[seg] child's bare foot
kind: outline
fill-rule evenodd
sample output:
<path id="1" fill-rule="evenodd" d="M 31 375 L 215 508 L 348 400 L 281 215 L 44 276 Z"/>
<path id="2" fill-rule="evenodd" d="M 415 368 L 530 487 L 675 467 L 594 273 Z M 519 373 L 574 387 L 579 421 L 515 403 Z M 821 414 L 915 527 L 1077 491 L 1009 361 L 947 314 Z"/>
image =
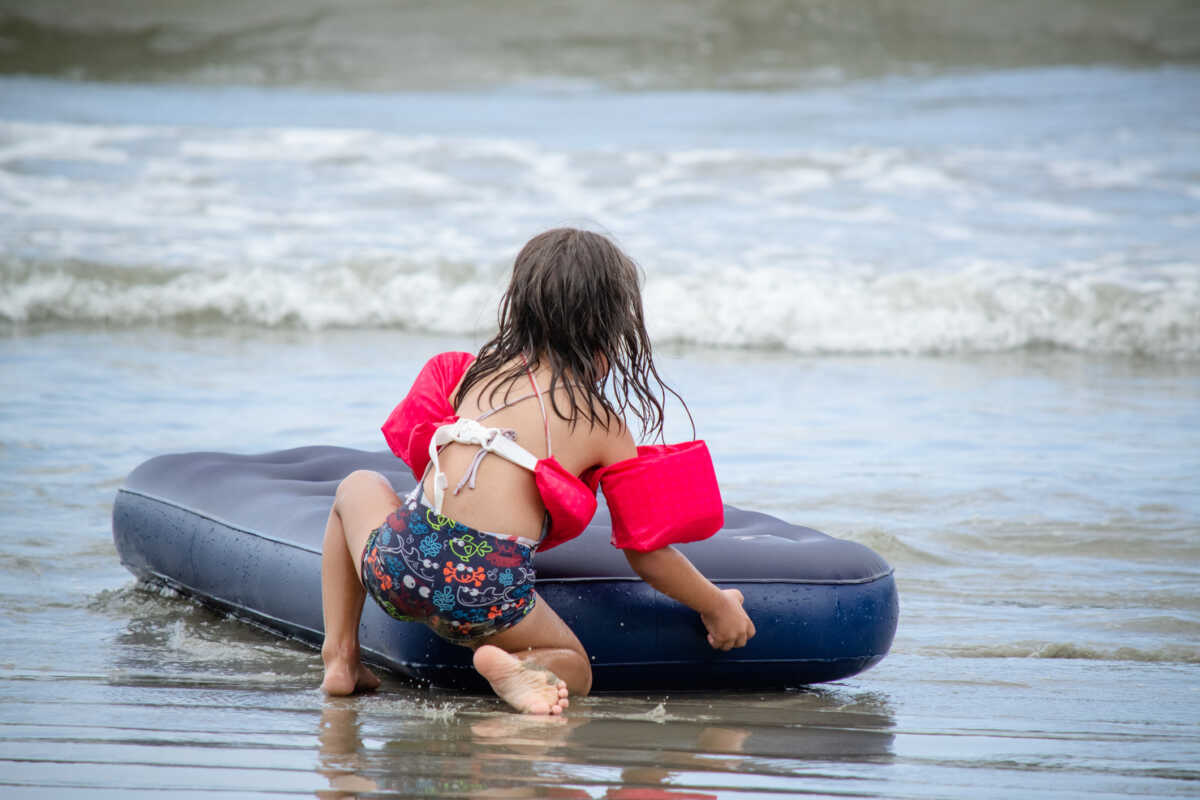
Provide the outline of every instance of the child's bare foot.
<path id="1" fill-rule="evenodd" d="M 537 714 L 560 714 L 569 705 L 567 685 L 551 672 L 534 664 L 524 662 L 494 645 L 483 645 L 475 651 L 473 662 L 478 672 L 487 679 L 498 696 L 522 713 Z"/>
<path id="2" fill-rule="evenodd" d="M 376 689 L 381 683 L 380 679 L 364 666 L 358 658 L 347 658 L 322 652 L 325 665 L 325 673 L 321 688 L 326 694 L 333 696 L 346 696 L 362 691 L 370 691 Z"/>

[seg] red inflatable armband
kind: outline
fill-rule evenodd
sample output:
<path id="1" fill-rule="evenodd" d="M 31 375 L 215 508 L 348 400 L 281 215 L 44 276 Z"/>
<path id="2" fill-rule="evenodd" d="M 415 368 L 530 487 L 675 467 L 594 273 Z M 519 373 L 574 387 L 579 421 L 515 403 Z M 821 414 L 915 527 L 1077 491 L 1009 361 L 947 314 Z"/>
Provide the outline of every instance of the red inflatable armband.
<path id="1" fill-rule="evenodd" d="M 597 479 L 604 493 L 612 517 L 612 544 L 618 548 L 647 552 L 669 545 L 706 539 L 721 528 L 724 521 L 723 506 L 710 454 L 703 440 L 677 444 L 638 447 L 638 457 L 607 466 L 590 479 L 593 484 Z"/>
<path id="2" fill-rule="evenodd" d="M 551 520 L 551 524 L 538 549 L 544 551 L 576 537 L 581 534 L 594 515 L 597 507 L 594 487 L 590 489 L 554 459 L 541 459 L 537 464 L 534 475 L 536 485 Z"/>
<path id="3" fill-rule="evenodd" d="M 473 354 L 462 352 L 446 352 L 433 357 L 423 367 L 405 398 L 395 407 L 381 428 L 385 439 L 393 453 L 404 461 L 412 470 L 415 477 L 420 478 L 429 462 L 428 445 L 437 427 L 458 419 L 449 397 L 474 358 Z"/>

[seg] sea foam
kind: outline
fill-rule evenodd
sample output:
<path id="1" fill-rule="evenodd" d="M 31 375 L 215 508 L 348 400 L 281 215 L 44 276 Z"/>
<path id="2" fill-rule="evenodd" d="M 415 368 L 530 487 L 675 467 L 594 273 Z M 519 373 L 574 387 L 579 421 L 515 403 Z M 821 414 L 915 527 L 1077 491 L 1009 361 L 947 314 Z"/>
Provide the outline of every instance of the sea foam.
<path id="1" fill-rule="evenodd" d="M 874 274 L 860 269 L 799 271 L 777 268 L 729 268 L 684 274 L 648 273 L 644 289 L 648 327 L 655 340 L 719 347 L 779 349 L 806 354 L 928 354 L 990 352 L 1046 347 L 1105 354 L 1134 354 L 1168 358 L 1200 358 L 1200 268 L 1186 263 L 1130 275 L 1128 271 L 1086 269 L 1051 273 L 977 263 L 957 271 Z M 234 270 L 117 269 L 77 263 L 54 265 L 9 265 L 0 272 L 0 319 L 10 324 L 136 324 L 207 320 L 266 327 L 389 327 L 434 333 L 480 335 L 490 332 L 504 284 L 503 274 L 479 265 L 449 264 L 425 269 L 382 259 L 291 271 L 263 266 Z"/>

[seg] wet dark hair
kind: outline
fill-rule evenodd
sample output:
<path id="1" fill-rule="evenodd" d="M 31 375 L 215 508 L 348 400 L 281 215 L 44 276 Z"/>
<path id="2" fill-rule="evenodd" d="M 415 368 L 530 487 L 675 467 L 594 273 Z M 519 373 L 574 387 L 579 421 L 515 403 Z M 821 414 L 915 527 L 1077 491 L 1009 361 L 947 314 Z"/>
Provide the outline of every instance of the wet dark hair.
<path id="1" fill-rule="evenodd" d="M 483 389 L 494 407 L 497 392 L 503 387 L 505 400 L 525 371 L 525 362 L 534 369 L 547 364 L 552 375 L 548 391 L 555 413 L 576 425 L 581 419 L 605 429 L 629 415 L 639 420 L 643 436 L 661 437 L 666 393 L 674 395 L 687 408 L 678 394 L 662 381 L 653 363 L 649 338 L 644 324 L 638 268 L 614 243 L 598 233 L 561 227 L 537 235 L 526 244 L 515 260 L 511 281 L 498 309 L 499 333 L 485 344 L 465 374 L 454 401 L 458 407 L 474 385 L 486 379 Z M 560 385 L 566 388 L 568 408 L 560 408 L 556 390 Z"/>

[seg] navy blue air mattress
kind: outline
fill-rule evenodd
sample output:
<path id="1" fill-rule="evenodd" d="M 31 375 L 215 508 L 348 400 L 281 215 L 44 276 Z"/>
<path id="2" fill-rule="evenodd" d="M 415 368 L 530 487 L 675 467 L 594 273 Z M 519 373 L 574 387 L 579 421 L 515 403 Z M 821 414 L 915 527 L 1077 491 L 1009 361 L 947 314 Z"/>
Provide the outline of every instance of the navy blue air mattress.
<path id="1" fill-rule="evenodd" d="M 758 633 L 746 647 L 723 653 L 709 648 L 698 615 L 640 581 L 609 541 L 609 517 L 603 503 L 582 537 L 536 556 L 537 590 L 575 631 L 592 658 L 595 690 L 781 689 L 848 677 L 872 666 L 888 653 L 898 621 L 898 599 L 891 566 L 870 549 L 762 514 L 726 506 L 726 526 L 709 540 L 679 547 L 718 586 L 740 588 Z M 116 494 L 112 533 L 123 564 L 140 578 L 163 583 L 231 614 L 317 646 L 322 640 L 320 553 L 326 518 L 339 480 L 357 468 L 383 472 L 402 495 L 415 484 L 406 467 L 390 453 L 317 446 L 259 455 L 192 453 L 159 456 L 136 468 Z M 470 666 L 470 650 L 441 641 L 423 625 L 397 622 L 368 600 L 360 631 L 364 657 L 372 663 L 437 686 L 468 689 L 485 688 Z"/>

